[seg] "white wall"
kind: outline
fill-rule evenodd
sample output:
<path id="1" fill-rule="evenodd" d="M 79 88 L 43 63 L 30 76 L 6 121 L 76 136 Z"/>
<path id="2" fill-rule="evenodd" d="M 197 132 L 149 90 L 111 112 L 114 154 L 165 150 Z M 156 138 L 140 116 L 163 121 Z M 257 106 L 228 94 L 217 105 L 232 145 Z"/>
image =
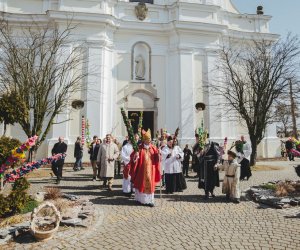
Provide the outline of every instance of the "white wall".
<path id="1" fill-rule="evenodd" d="M 45 22 L 50 18 L 62 26 L 71 17 L 78 26 L 74 32 L 75 41 L 73 45 L 81 43 L 86 47 L 86 55 L 88 59 L 87 69 L 90 73 L 85 82 L 87 90 L 71 98 L 85 99 L 85 108 L 80 111 L 70 110 L 58 117 L 56 121 L 61 121 L 65 118 L 71 118 L 69 122 L 54 126 L 49 135 L 49 148 L 46 144 L 42 146 L 41 155 L 49 153 L 58 136 L 63 134 L 69 144 L 69 155 L 67 161 L 73 161 L 73 143 L 81 131 L 81 115 L 87 116 L 91 125 L 91 136 L 96 135 L 102 137 L 116 126 L 114 133 L 119 139 L 126 134 L 119 108 L 128 104 L 124 98 L 131 84 L 131 52 L 133 44 L 139 41 L 146 42 L 151 48 L 152 53 L 151 74 L 152 82 L 147 86 L 139 85 L 145 92 L 128 100 L 139 105 L 140 100 L 149 104 L 157 105 L 157 128 L 167 128 L 171 134 L 180 125 L 183 142 L 192 142 L 195 128 L 200 126 L 202 114 L 196 114 L 194 106 L 196 102 L 204 102 L 208 105 L 207 110 L 203 112 L 205 125 L 209 130 L 211 137 L 219 141 L 223 141 L 225 136 L 235 139 L 241 134 L 245 133 L 243 127 L 236 123 L 219 121 L 218 114 L 225 116 L 218 108 L 218 101 L 214 96 L 204 92 L 203 86 L 213 81 L 213 70 L 217 62 L 215 55 L 223 36 L 227 37 L 232 36 L 237 40 L 244 39 L 249 39 L 254 32 L 260 32 L 268 39 L 275 38 L 269 33 L 269 16 L 241 15 L 228 0 L 192 0 L 180 1 L 175 4 L 173 0 L 156 0 L 154 5 L 148 5 L 149 10 L 148 17 L 143 21 L 138 21 L 134 13 L 134 9 L 137 4 L 126 1 L 70 0 L 25 0 L 21 1 L 13 0 L 0 0 L 0 9 L 15 13 L 6 17 L 18 22 L 31 16 L 17 14 L 44 13 L 36 16 Z M 261 155 L 275 156 L 279 147 L 273 134 L 275 128 L 270 128 L 267 138 L 261 146 Z M 17 126 L 11 129 L 11 134 L 23 137 Z M 56 9 L 64 12 L 45 11 L 50 9 Z M 27 19 L 29 26 L 31 18 Z"/>

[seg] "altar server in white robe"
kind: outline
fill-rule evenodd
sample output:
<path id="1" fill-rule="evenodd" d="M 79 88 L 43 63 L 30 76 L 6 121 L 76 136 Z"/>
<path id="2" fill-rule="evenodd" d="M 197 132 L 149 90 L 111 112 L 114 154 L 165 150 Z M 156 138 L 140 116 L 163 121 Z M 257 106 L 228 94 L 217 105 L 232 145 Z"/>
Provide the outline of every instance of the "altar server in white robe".
<path id="1" fill-rule="evenodd" d="M 164 138 L 161 142 L 160 147 L 161 163 L 161 169 L 162 187 L 166 186 L 165 185 L 165 180 L 164 176 L 165 170 L 165 161 L 163 160 L 163 156 L 162 151 L 167 150 L 167 140 L 164 140 Z"/>
<path id="2" fill-rule="evenodd" d="M 131 142 L 129 140 L 127 144 L 126 144 L 122 147 L 121 156 L 122 161 L 124 165 L 123 174 L 123 178 L 122 189 L 124 194 L 131 195 L 132 191 L 131 176 L 129 175 L 130 167 L 130 157 L 133 151 L 133 147 Z"/>
<path id="3" fill-rule="evenodd" d="M 165 177 L 166 193 L 171 194 L 175 192 L 182 192 L 185 188 L 186 190 L 186 184 L 182 171 L 182 165 L 181 163 L 183 160 L 184 153 L 180 147 L 176 145 L 174 145 L 172 136 L 169 136 L 167 140 L 167 147 L 164 147 L 162 151 L 161 150 L 162 156 L 162 160 L 164 161 L 165 171 Z"/>
<path id="4" fill-rule="evenodd" d="M 240 180 L 244 180 L 246 178 L 248 181 L 252 174 L 250 166 L 250 159 L 252 151 L 251 145 L 250 143 L 246 141 L 244 136 L 241 136 L 241 140 L 243 144 L 242 151 L 242 152 L 237 153 L 237 161 L 240 165 Z"/>

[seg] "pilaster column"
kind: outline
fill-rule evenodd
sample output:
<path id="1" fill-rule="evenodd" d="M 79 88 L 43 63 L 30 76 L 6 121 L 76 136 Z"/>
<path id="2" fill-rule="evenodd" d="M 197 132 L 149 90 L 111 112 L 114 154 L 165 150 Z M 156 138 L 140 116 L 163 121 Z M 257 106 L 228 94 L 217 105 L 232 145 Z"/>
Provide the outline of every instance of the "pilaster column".
<path id="1" fill-rule="evenodd" d="M 92 43 L 88 43 L 88 67 L 87 90 L 87 104 L 86 111 L 87 119 L 89 119 L 91 127 L 90 128 L 91 135 L 97 135 L 103 138 L 106 134 L 111 132 L 114 126 L 113 123 L 115 119 L 114 106 L 114 84 L 112 72 L 113 66 L 113 50 L 108 46 L 106 42 L 102 41 L 93 41 Z"/>
<path id="2" fill-rule="evenodd" d="M 224 135 L 223 130 L 224 130 L 223 121 L 223 115 L 221 103 L 222 103 L 220 96 L 213 95 L 212 86 L 215 81 L 220 81 L 220 72 L 216 71 L 217 59 L 217 52 L 213 50 L 208 50 L 206 56 L 207 70 L 205 80 L 205 85 L 207 86 L 206 91 L 209 92 L 205 96 L 205 103 L 207 107 L 205 112 L 204 119 L 204 124 L 206 128 L 208 128 L 210 139 L 215 141 L 219 141 L 223 139 Z"/>
<path id="3" fill-rule="evenodd" d="M 182 124 L 180 123 L 181 117 L 181 98 L 180 94 L 181 90 L 180 69 L 180 54 L 178 50 L 170 51 L 167 59 L 168 63 L 166 89 L 166 97 L 165 95 L 166 100 L 165 105 L 166 103 L 166 123 L 164 126 L 168 131 L 170 133 L 174 133 L 176 128 Z"/>
<path id="4" fill-rule="evenodd" d="M 184 142 L 194 139 L 194 132 L 195 128 L 194 127 L 195 107 L 194 99 L 195 101 L 193 90 L 194 90 L 193 67 L 193 53 L 191 50 L 187 50 L 181 49 L 179 53 L 180 61 L 180 70 L 179 68 L 180 76 L 180 114 L 181 112 L 180 127 L 181 129 L 180 136 Z"/>
<path id="5" fill-rule="evenodd" d="M 91 136 L 97 135 L 98 136 L 103 136 L 99 133 L 102 131 L 103 111 L 102 103 L 103 101 L 103 75 L 102 71 L 103 59 L 103 49 L 100 43 L 92 42 L 94 43 L 88 43 L 87 55 L 88 59 L 88 64 L 87 68 L 88 72 L 87 80 L 86 107 L 86 116 L 89 121 L 90 125 L 90 130 Z"/>
<path id="6" fill-rule="evenodd" d="M 69 114 L 71 107 L 69 104 L 67 107 L 62 113 L 58 114 L 54 120 L 54 123 L 52 129 L 52 136 L 51 141 L 56 141 L 59 136 L 63 136 L 68 142 L 69 136 Z M 72 45 L 63 45 L 60 49 L 57 56 L 57 60 L 60 64 L 65 63 L 72 52 L 73 48 Z M 65 80 L 67 83 L 72 76 L 71 77 L 72 72 L 68 72 L 69 75 L 65 76 Z M 56 90 L 54 91 L 57 91 L 61 86 L 57 85 L 61 83 L 58 82 L 56 86 Z M 69 96 L 66 96 L 67 99 L 69 99 Z"/>
<path id="7" fill-rule="evenodd" d="M 0 0 L 0 10 L 4 12 L 8 11 L 7 10 L 7 0 Z"/>

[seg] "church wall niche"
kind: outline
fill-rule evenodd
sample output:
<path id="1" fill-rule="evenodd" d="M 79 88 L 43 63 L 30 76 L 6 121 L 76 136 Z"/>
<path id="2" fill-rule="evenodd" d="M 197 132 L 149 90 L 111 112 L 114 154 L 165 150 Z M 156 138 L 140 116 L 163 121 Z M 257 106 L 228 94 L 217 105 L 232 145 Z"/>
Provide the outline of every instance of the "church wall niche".
<path id="1" fill-rule="evenodd" d="M 151 83 L 151 49 L 149 45 L 145 42 L 139 41 L 141 42 L 137 42 L 132 46 L 131 67 L 131 80 L 132 82 L 145 83 Z"/>

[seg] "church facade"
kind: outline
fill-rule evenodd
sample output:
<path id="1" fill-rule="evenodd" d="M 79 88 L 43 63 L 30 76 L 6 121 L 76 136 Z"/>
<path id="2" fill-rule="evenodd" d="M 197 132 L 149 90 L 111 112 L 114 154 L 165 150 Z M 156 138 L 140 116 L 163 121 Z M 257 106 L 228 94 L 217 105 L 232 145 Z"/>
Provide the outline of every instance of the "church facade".
<path id="1" fill-rule="evenodd" d="M 270 16 L 253 14 L 240 14 L 230 0 L 150 0 L 143 1 L 111 0 L 0 0 L 0 10 L 9 21 L 16 23 L 29 23 L 32 19 L 46 22 L 51 20 L 58 25 L 63 25 L 71 18 L 78 27 L 74 31 L 75 42 L 67 45 L 71 48 L 77 44 L 76 39 L 84 43 L 88 60 L 87 71 L 91 72 L 83 83 L 87 88 L 74 98 L 84 100 L 84 106 L 81 110 L 70 109 L 57 117 L 56 122 L 67 120 L 69 121 L 54 125 L 38 155 L 44 156 L 48 154 L 59 136 L 64 136 L 71 150 L 77 136 L 81 136 L 81 120 L 83 116 L 89 120 L 91 136 L 96 135 L 102 138 L 109 132 L 121 140 L 127 134 L 120 111 L 121 106 L 127 111 L 130 119 L 134 122 L 140 111 L 144 114 L 144 128 L 151 128 L 153 135 L 163 127 L 172 133 L 179 127 L 181 144 L 193 143 L 195 130 L 204 120 L 204 127 L 208 129 L 211 140 L 222 142 L 226 136 L 229 140 L 235 140 L 242 134 L 247 134 L 246 129 L 240 124 L 236 122 L 220 120 L 220 116 L 227 116 L 218 105 L 218 99 L 205 89 L 214 79 L 214 75 L 219 73 L 214 70 L 217 63 L 218 51 L 224 39 L 232 39 L 237 43 L 260 36 L 270 39 L 277 39 L 276 35 L 269 33 Z M 275 157 L 280 151 L 275 125 L 269 127 L 259 149 L 259 157 Z M 20 139 L 25 138 L 18 126 L 11 126 L 9 130 L 10 135 L 19 135 Z M 204 102 L 207 108 L 202 112 L 196 112 L 195 103 Z M 72 160 L 73 152 L 69 151 L 68 161 Z"/>

